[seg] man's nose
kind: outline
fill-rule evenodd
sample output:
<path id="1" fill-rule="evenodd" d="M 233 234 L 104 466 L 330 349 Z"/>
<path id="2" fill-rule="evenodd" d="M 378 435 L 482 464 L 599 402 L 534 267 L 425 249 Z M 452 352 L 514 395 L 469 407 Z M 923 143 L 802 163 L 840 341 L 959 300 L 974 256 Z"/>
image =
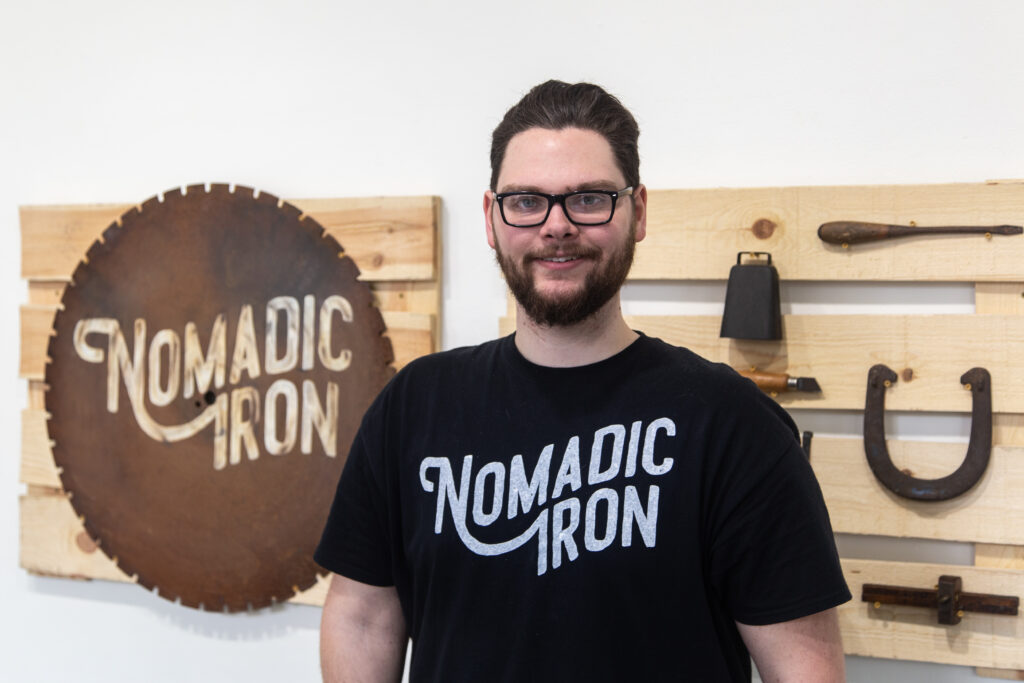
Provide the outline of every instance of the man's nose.
<path id="1" fill-rule="evenodd" d="M 570 221 L 565 210 L 564 204 L 560 203 L 556 203 L 551 209 L 547 219 L 542 226 L 541 235 L 544 237 L 558 239 L 565 239 L 577 236 L 579 232 L 578 226 Z"/>

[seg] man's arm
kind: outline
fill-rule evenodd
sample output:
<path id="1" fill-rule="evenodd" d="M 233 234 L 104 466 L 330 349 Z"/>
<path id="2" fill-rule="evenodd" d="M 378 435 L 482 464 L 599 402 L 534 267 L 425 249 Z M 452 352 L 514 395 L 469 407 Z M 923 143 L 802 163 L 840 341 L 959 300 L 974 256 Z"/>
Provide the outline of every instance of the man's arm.
<path id="1" fill-rule="evenodd" d="M 395 586 L 381 587 L 367 585 L 336 574 L 332 578 L 322 615 L 320 638 L 321 667 L 324 681 L 328 683 L 393 683 L 401 680 L 407 641 L 406 625 Z"/>
<path id="2" fill-rule="evenodd" d="M 737 623 L 740 634 L 755 663 L 764 683 L 842 683 L 845 679 L 845 664 L 836 608 L 832 608 L 812 615 L 781 623 L 757 626 Z"/>

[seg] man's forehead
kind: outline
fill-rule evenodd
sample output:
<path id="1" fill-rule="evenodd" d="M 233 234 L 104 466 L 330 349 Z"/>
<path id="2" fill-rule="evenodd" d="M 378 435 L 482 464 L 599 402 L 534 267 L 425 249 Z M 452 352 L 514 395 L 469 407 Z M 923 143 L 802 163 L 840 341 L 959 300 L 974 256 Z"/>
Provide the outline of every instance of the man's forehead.
<path id="1" fill-rule="evenodd" d="M 571 128 L 558 129 L 530 128 L 514 136 L 508 144 L 498 180 L 498 191 L 511 191 L 531 189 L 559 192 L 574 189 L 620 189 L 624 181 L 610 144 L 601 134 L 589 129 Z"/>

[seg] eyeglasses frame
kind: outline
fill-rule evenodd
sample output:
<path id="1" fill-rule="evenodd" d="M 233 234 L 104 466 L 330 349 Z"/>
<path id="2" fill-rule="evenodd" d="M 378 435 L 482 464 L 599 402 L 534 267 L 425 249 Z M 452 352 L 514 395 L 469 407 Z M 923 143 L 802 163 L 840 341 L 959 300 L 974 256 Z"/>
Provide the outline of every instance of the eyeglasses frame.
<path id="1" fill-rule="evenodd" d="M 580 190 L 559 194 L 550 194 L 528 190 L 499 193 L 494 193 L 494 198 L 498 205 L 501 216 L 506 225 L 517 228 L 531 228 L 543 225 L 549 217 L 552 209 L 555 205 L 560 205 L 567 220 L 577 226 L 597 226 L 609 223 L 614 217 L 618 199 L 620 196 L 632 196 L 634 186 L 629 186 L 615 191 L 594 189 Z M 543 219 L 538 222 L 525 225 L 510 223 L 505 216 L 503 201 L 507 196 L 533 195 L 546 198 L 548 202 L 547 211 Z M 608 195 L 612 200 L 611 213 L 607 219 L 599 222 L 580 222 L 573 219 L 569 214 L 565 201 L 570 197 L 583 194 L 596 194 Z"/>

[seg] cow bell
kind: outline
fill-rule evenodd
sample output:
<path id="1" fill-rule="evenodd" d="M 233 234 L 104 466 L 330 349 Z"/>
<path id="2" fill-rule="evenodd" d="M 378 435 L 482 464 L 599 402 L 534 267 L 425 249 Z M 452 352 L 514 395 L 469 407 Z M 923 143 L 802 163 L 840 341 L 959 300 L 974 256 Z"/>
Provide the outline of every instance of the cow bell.
<path id="1" fill-rule="evenodd" d="M 720 336 L 739 339 L 777 340 L 782 338 L 779 284 L 778 274 L 771 262 L 771 254 L 766 252 L 738 252 L 737 263 L 730 269 Z M 756 258 L 767 257 L 767 262 L 742 263 L 744 255 Z"/>

